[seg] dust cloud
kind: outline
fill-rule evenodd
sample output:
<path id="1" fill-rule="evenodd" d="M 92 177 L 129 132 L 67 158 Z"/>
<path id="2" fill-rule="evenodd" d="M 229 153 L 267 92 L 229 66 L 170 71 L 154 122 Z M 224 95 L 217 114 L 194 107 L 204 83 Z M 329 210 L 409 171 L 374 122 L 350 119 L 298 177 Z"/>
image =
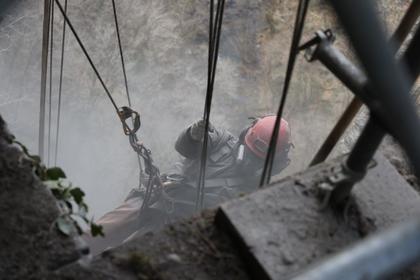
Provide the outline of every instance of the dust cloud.
<path id="1" fill-rule="evenodd" d="M 165 1 L 161 0 L 119 0 L 117 6 L 130 92 L 134 109 L 140 112 L 143 124 L 137 136 L 152 152 L 156 163 L 164 174 L 179 158 L 173 147 L 178 133 L 185 127 L 201 117 L 204 105 L 207 64 L 208 1 L 200 0 Z M 130 146 L 111 104 L 79 48 L 73 35 L 67 32 L 63 82 L 62 116 L 57 165 L 62 167 L 71 181 L 86 192 L 86 200 L 96 218 L 118 205 L 138 182 L 138 169 L 136 157 Z M 238 133 L 249 124 L 248 118 L 276 112 L 282 85 L 292 31 L 296 1 L 227 0 L 211 117 L 212 123 Z M 33 153 L 37 152 L 43 0 L 19 0 L 2 16 L 0 24 L 0 110 L 10 129 Z M 339 115 L 351 99 L 351 95 L 321 65 L 308 63 L 300 56 L 284 115 L 291 125 L 294 148 L 291 153 L 292 163 L 282 176 L 301 170 L 306 166 Z M 95 0 L 69 0 L 68 14 L 92 58 L 119 106 L 127 105 L 113 16 L 111 1 Z M 51 135 L 55 136 L 61 39 L 62 18 L 56 7 L 54 29 L 52 107 Z M 304 39 L 309 39 L 317 29 L 331 27 L 342 34 L 324 1 L 314 1 L 310 9 Z M 54 149 L 56 138 L 52 136 L 50 159 L 44 158 L 50 165 L 54 165 Z M 338 46 L 347 51 L 345 40 L 339 37 Z M 403 7 L 393 13 L 401 14 Z"/>

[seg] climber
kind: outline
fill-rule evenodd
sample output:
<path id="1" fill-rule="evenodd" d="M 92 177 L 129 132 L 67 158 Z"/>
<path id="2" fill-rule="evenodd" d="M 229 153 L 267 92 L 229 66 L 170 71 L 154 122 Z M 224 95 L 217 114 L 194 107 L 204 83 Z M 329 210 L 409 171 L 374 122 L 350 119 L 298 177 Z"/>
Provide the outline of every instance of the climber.
<path id="1" fill-rule="evenodd" d="M 251 125 L 242 131 L 237 138 L 224 129 L 217 129 L 210 124 L 209 131 L 209 136 L 208 157 L 206 167 L 205 188 L 218 187 L 224 188 L 230 192 L 233 197 L 240 193 L 251 191 L 257 187 L 260 179 L 273 128 L 275 124 L 276 116 L 266 116 L 266 117 L 255 119 Z M 197 185 L 200 163 L 200 157 L 204 132 L 204 122 L 201 120 L 196 122 L 184 130 L 179 136 L 175 145 L 175 149 L 185 158 L 181 164 L 178 164 L 178 169 L 177 173 L 182 175 L 189 184 Z M 288 154 L 292 145 L 290 141 L 290 129 L 286 120 L 281 118 L 279 134 L 276 147 L 276 155 L 272 172 L 273 175 L 280 173 L 283 169 L 287 167 L 290 161 Z"/>
<path id="2" fill-rule="evenodd" d="M 179 136 L 174 147 L 184 158 L 182 162 L 176 164 L 177 169 L 174 174 L 162 175 L 163 186 L 157 193 L 153 202 L 146 211 L 139 216 L 140 210 L 144 196 L 144 190 L 137 188 L 132 190 L 122 205 L 100 218 L 97 223 L 103 226 L 105 238 L 93 238 L 88 234 L 83 235 L 93 254 L 97 254 L 109 247 L 113 247 L 120 244 L 131 237 L 140 235 L 191 214 L 195 211 L 196 190 L 200 165 L 200 157 L 204 132 L 204 122 L 200 120 L 186 128 Z M 242 131 L 238 137 L 234 136 L 225 129 L 217 129 L 211 124 L 209 130 L 208 156 L 206 167 L 204 208 L 213 207 L 224 201 L 256 189 L 260 179 L 276 116 L 267 116 L 262 118 L 255 119 L 251 125 Z M 280 123 L 279 135 L 277 140 L 276 155 L 272 172 L 273 175 L 280 173 L 290 162 L 288 155 L 291 146 L 290 137 L 290 129 L 286 120 L 282 119 Z"/>

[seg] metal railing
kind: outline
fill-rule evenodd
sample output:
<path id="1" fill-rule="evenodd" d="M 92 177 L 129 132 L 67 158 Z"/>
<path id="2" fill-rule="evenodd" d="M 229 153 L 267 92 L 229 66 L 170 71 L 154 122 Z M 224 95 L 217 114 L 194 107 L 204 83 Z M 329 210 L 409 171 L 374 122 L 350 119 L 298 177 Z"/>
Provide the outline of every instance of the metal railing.
<path id="1" fill-rule="evenodd" d="M 355 183 L 363 178 L 366 173 L 368 166 L 385 135 L 389 133 L 398 141 L 407 154 L 413 166 L 416 176 L 420 179 L 420 123 L 414 103 L 410 95 L 410 89 L 420 74 L 420 27 L 416 31 L 398 62 L 394 57 L 397 50 L 393 44 L 395 39 L 401 45 L 415 24 L 420 12 L 420 1 L 414 0 L 411 4 L 392 39 L 388 44 L 371 1 L 365 0 L 329 0 L 347 33 L 364 70 L 357 67 L 338 50 L 333 45 L 333 35 L 329 32 L 317 32 L 316 38 L 306 44 L 308 61 L 318 60 L 327 68 L 348 88 L 354 93 L 355 97 L 312 161 L 311 166 L 324 161 L 356 114 L 363 103 L 370 109 L 370 116 L 362 132 L 340 170 L 345 176 L 340 177 L 345 179 L 336 183 L 329 196 L 331 205 L 337 210 L 348 198 Z M 359 279 L 379 279 L 404 270 L 420 259 L 420 219 L 414 219 L 387 232 L 379 234 L 361 242 L 357 245 L 333 256 L 296 277 L 292 280 L 338 279 L 342 280 Z"/>

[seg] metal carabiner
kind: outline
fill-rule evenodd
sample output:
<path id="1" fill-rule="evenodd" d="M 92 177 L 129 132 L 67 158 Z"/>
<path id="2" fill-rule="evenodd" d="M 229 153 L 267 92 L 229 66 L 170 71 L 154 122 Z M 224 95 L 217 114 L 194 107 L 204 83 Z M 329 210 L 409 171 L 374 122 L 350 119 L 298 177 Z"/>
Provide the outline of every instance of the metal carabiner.
<path id="1" fill-rule="evenodd" d="M 118 108 L 118 115 L 120 118 L 123 128 L 125 135 L 130 135 L 136 133 L 139 129 L 141 125 L 140 117 L 139 113 L 126 106 L 125 106 Z M 130 117 L 133 121 L 132 125 L 132 129 L 127 123 L 127 119 L 129 119 Z"/>

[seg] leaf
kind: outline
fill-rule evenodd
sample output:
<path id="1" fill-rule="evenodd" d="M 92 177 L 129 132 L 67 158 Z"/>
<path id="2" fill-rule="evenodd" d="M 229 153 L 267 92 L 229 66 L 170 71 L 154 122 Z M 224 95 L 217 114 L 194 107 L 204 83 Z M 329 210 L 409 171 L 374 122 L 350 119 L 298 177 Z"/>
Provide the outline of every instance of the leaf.
<path id="1" fill-rule="evenodd" d="M 47 180 L 59 180 L 61 178 L 66 178 L 66 176 L 64 172 L 61 168 L 57 167 L 51 167 L 53 168 L 49 168 L 46 170 L 46 174 Z"/>
<path id="2" fill-rule="evenodd" d="M 92 221 L 90 225 L 91 229 L 91 233 L 93 237 L 100 236 L 104 237 L 105 236 L 103 232 L 103 226 L 101 225 L 96 224 L 93 222 Z"/>
<path id="3" fill-rule="evenodd" d="M 85 195 L 85 194 L 81 189 L 77 187 L 78 188 L 74 188 L 70 190 L 70 193 L 74 199 L 77 204 L 79 205 L 83 202 L 83 198 Z"/>
<path id="4" fill-rule="evenodd" d="M 74 227 L 72 223 L 67 219 L 64 217 L 59 217 L 58 219 L 57 217 L 56 223 L 58 230 L 62 233 L 67 236 L 70 236 L 73 231 L 74 231 Z"/>

